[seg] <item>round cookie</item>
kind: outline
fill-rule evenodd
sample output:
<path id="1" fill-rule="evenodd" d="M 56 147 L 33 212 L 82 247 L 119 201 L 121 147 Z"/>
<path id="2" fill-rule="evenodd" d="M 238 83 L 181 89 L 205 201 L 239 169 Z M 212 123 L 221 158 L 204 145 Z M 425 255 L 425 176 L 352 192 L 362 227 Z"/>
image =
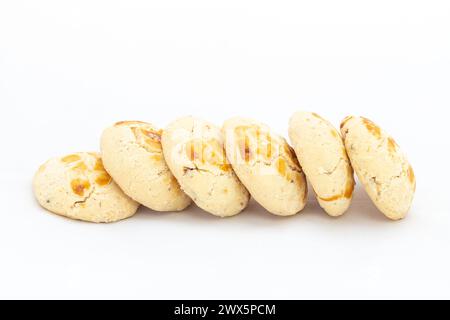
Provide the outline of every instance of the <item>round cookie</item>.
<path id="1" fill-rule="evenodd" d="M 326 120 L 315 113 L 305 112 L 297 112 L 291 118 L 289 124 L 289 135 L 300 164 L 313 188 L 320 206 L 331 216 L 340 216 L 347 210 L 351 202 L 355 183 L 351 166 L 340 133 Z"/>
<path id="2" fill-rule="evenodd" d="M 389 135 L 374 123 L 368 119 L 361 117 L 349 116 L 341 123 L 341 131 L 351 163 L 359 179 L 362 183 L 371 199 L 381 212 L 389 218 L 393 220 L 398 220 L 404 218 L 409 210 L 414 196 L 416 186 L 416 182 L 413 169 L 396 143 Z"/>
<path id="3" fill-rule="evenodd" d="M 238 177 L 249 191 L 253 198 L 271 213 L 280 216 L 289 216 L 297 214 L 305 207 L 307 195 L 307 186 L 304 174 L 293 151 L 284 138 L 271 132 L 269 128 L 265 125 L 250 119 L 238 118 L 232 118 L 225 122 L 223 128 L 225 136 L 227 157 Z"/>
<path id="4" fill-rule="evenodd" d="M 170 171 L 164 159 L 161 143 L 161 131 L 148 123 L 137 121 L 121 121 L 104 130 L 101 139 L 101 149 L 104 165 L 107 171 L 126 194 L 136 201 L 149 208 L 156 211 L 181 211 L 191 204 L 191 200 L 181 189 L 177 181 Z"/>
<path id="5" fill-rule="evenodd" d="M 223 137 L 220 129 L 214 125 L 201 119 L 190 117 L 185 117 L 172 122 L 164 131 L 162 135 L 163 152 L 168 165 L 184 191 L 188 194 L 199 207 L 212 214 L 221 217 L 227 217 L 235 215 L 242 211 L 247 206 L 249 199 L 248 192 L 238 179 L 226 158 L 223 143 Z"/>
<path id="6" fill-rule="evenodd" d="M 113 222 L 127 218 L 135 214 L 139 204 L 125 195 L 104 169 L 100 156 L 96 153 L 76 153 L 60 158 L 53 158 L 40 167 L 33 180 L 34 193 L 41 206 L 54 213 L 74 219 L 98 223 L 103 222 Z"/>

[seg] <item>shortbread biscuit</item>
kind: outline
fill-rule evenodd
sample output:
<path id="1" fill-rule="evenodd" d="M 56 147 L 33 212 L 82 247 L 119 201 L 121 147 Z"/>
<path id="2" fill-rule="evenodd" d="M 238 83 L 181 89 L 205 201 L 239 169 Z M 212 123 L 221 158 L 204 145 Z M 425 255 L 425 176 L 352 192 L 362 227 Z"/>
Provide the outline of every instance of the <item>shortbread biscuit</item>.
<path id="1" fill-rule="evenodd" d="M 173 122 L 165 129 L 162 135 L 162 142 L 164 155 L 169 167 L 183 189 L 199 207 L 212 214 L 221 217 L 227 217 L 235 215 L 242 211 L 248 204 L 249 196 L 248 192 L 238 179 L 226 158 L 223 143 L 223 138 L 220 128 L 210 123 L 194 117 L 184 117 Z"/>
<path id="2" fill-rule="evenodd" d="M 40 167 L 33 180 L 34 193 L 41 206 L 54 213 L 74 219 L 100 223 L 112 222 L 127 218 L 135 214 L 139 204 L 125 195 L 104 169 L 100 156 L 96 153 L 76 153 L 60 158 L 53 158 Z"/>
<path id="3" fill-rule="evenodd" d="M 320 206 L 331 216 L 340 216 L 347 210 L 351 202 L 355 183 L 351 166 L 340 133 L 334 128 L 332 124 L 315 113 L 305 112 L 297 112 L 291 118 L 289 124 L 289 135 L 299 162 L 314 190 Z"/>
<path id="4" fill-rule="evenodd" d="M 284 138 L 271 132 L 269 128 L 265 125 L 250 119 L 240 118 L 232 118 L 225 122 L 223 128 L 226 144 L 226 151 L 227 157 L 237 175 L 256 201 L 273 214 L 283 216 L 290 216 L 298 213 L 305 207 L 307 195 L 307 186 L 304 174 L 293 151 Z"/>
<path id="5" fill-rule="evenodd" d="M 101 149 L 104 165 L 107 171 L 126 194 L 136 201 L 149 208 L 156 211 L 179 211 L 185 209 L 191 202 L 190 198 L 182 191 L 177 181 L 170 171 L 164 159 L 161 143 L 161 131 L 148 123 L 137 121 L 121 121 L 104 130 L 101 139 Z"/>
<path id="6" fill-rule="evenodd" d="M 341 131 L 351 163 L 360 181 L 361 181 L 370 197 L 379 210 L 389 218 L 393 220 L 398 220 L 404 218 L 409 210 L 415 193 L 416 183 L 414 172 L 406 157 L 401 151 L 394 139 L 374 123 L 366 118 L 351 116 L 345 119 L 341 125 Z"/>

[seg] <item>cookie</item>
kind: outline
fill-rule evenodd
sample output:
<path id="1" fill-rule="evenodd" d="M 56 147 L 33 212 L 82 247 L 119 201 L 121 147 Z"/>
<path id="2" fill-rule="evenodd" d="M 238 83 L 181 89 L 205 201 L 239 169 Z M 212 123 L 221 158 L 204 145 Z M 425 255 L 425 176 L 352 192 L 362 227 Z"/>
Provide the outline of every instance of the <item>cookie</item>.
<path id="1" fill-rule="evenodd" d="M 121 121 L 104 130 L 101 139 L 101 149 L 104 165 L 107 171 L 124 192 L 134 200 L 155 211 L 179 211 L 185 209 L 191 202 L 190 198 L 182 191 L 178 183 L 166 164 L 162 150 L 161 141 L 161 130 L 148 123 L 137 121 Z"/>
<path id="2" fill-rule="evenodd" d="M 74 219 L 92 222 L 113 222 L 127 218 L 135 214 L 139 204 L 125 195 L 104 169 L 100 156 L 96 153 L 76 153 L 60 158 L 51 159 L 41 166 L 35 176 L 33 182 L 34 193 L 40 205 L 51 212 Z"/>
<path id="3" fill-rule="evenodd" d="M 287 216 L 295 215 L 305 207 L 307 195 L 307 186 L 304 174 L 293 151 L 284 138 L 274 133 L 265 125 L 250 119 L 238 118 L 231 118 L 224 123 L 223 130 L 225 136 L 226 154 L 235 172 L 255 200 L 271 213 L 276 215 Z"/>
<path id="4" fill-rule="evenodd" d="M 339 132 L 334 128 L 332 124 L 315 113 L 305 112 L 297 112 L 291 118 L 289 124 L 289 136 L 300 164 L 313 188 L 320 206 L 331 216 L 340 216 L 348 209 L 352 198 L 355 183 L 353 175 L 353 171 L 348 158 L 342 138 Z"/>
<path id="5" fill-rule="evenodd" d="M 164 131 L 162 135 L 162 141 L 164 156 L 170 169 L 184 190 L 200 208 L 214 215 L 221 217 L 227 217 L 236 215 L 248 205 L 249 195 L 246 189 L 239 181 L 225 155 L 223 144 L 223 138 L 220 128 L 206 121 L 192 117 L 185 117 L 172 122 Z"/>
<path id="6" fill-rule="evenodd" d="M 393 220 L 399 220 L 405 217 L 411 206 L 416 187 L 416 181 L 413 169 L 395 141 L 389 135 L 373 122 L 363 117 L 349 116 L 341 123 L 341 131 L 351 163 L 359 179 L 364 186 L 369 196 L 377 207 L 384 215 Z"/>

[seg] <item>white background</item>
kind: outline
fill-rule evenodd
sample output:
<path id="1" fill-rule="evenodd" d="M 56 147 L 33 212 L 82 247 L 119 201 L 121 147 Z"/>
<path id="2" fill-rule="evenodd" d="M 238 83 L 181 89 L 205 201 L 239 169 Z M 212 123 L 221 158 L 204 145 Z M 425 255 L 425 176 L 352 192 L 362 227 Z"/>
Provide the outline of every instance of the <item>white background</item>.
<path id="1" fill-rule="evenodd" d="M 34 1 L 0 0 L 0 132 L 1 136 L 0 195 L 0 298 L 168 298 L 191 299 L 408 298 L 450 298 L 449 114 L 450 102 L 450 1 L 211 1 Z M 192 207 L 183 213 L 157 213 L 141 208 L 135 217 L 115 224 L 99 225 L 73 221 L 48 213 L 35 203 L 30 182 L 37 167 L 49 158 L 77 151 L 96 150 L 102 129 L 117 120 L 147 120 L 162 127 L 175 118 L 192 113 L 221 125 L 226 118 L 239 115 L 256 118 L 271 125 L 277 131 L 286 136 L 288 119 L 295 110 L 314 110 L 337 124 L 348 114 L 364 115 L 376 121 L 396 138 L 415 168 L 419 187 L 410 215 L 402 222 L 391 222 L 375 209 L 359 186 L 350 211 L 340 219 L 328 218 L 311 196 L 306 211 L 292 218 L 273 217 L 256 204 L 237 217 L 221 220 Z"/>

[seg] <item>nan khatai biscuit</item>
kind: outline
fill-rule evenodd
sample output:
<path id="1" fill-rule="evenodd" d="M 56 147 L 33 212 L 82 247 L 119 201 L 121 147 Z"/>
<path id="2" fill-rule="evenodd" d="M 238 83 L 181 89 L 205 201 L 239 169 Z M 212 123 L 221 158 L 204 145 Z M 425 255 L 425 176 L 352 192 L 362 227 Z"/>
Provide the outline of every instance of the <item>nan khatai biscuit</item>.
<path id="1" fill-rule="evenodd" d="M 346 118 L 341 125 L 341 131 L 344 138 L 345 146 L 353 167 L 358 177 L 364 186 L 368 194 L 379 210 L 389 218 L 394 220 L 398 220 L 404 218 L 409 210 L 413 199 L 416 187 L 416 182 L 414 172 L 406 157 L 401 151 L 395 140 L 373 122 L 366 118 L 350 116 Z"/>
<path id="2" fill-rule="evenodd" d="M 307 186 L 304 174 L 293 151 L 284 138 L 271 132 L 269 128 L 265 125 L 250 119 L 238 118 L 232 118 L 224 123 L 223 129 L 225 137 L 227 157 L 237 175 L 256 201 L 273 214 L 283 216 L 290 216 L 299 212 L 305 207 L 307 195 Z"/>
<path id="3" fill-rule="evenodd" d="M 101 149 L 104 165 L 107 171 L 126 194 L 136 201 L 149 208 L 156 211 L 179 211 L 185 209 L 191 202 L 190 198 L 182 191 L 177 181 L 170 171 L 164 159 L 161 143 L 161 130 L 148 123 L 136 121 L 122 121 L 104 130 L 101 139 Z"/>
<path id="4" fill-rule="evenodd" d="M 139 204 L 125 195 L 104 169 L 100 156 L 96 153 L 76 153 L 60 158 L 51 159 L 41 166 L 35 176 L 33 182 L 34 193 L 41 206 L 54 213 L 74 219 L 100 223 L 112 222 L 127 218 L 135 214 Z"/>
<path id="5" fill-rule="evenodd" d="M 289 124 L 289 135 L 300 164 L 312 186 L 315 192 L 320 206 L 331 216 L 340 216 L 347 210 L 351 202 L 355 183 L 351 166 L 340 133 L 327 121 L 315 113 L 305 112 L 297 112 L 291 118 Z"/>
<path id="6" fill-rule="evenodd" d="M 220 217 L 227 217 L 235 215 L 242 211 L 247 206 L 250 196 L 247 191 L 237 178 L 225 156 L 223 137 L 220 128 L 210 123 L 197 118 L 185 117 L 171 123 L 164 131 L 162 137 L 162 143 L 165 158 L 169 167 L 183 189 L 201 209 Z"/>

